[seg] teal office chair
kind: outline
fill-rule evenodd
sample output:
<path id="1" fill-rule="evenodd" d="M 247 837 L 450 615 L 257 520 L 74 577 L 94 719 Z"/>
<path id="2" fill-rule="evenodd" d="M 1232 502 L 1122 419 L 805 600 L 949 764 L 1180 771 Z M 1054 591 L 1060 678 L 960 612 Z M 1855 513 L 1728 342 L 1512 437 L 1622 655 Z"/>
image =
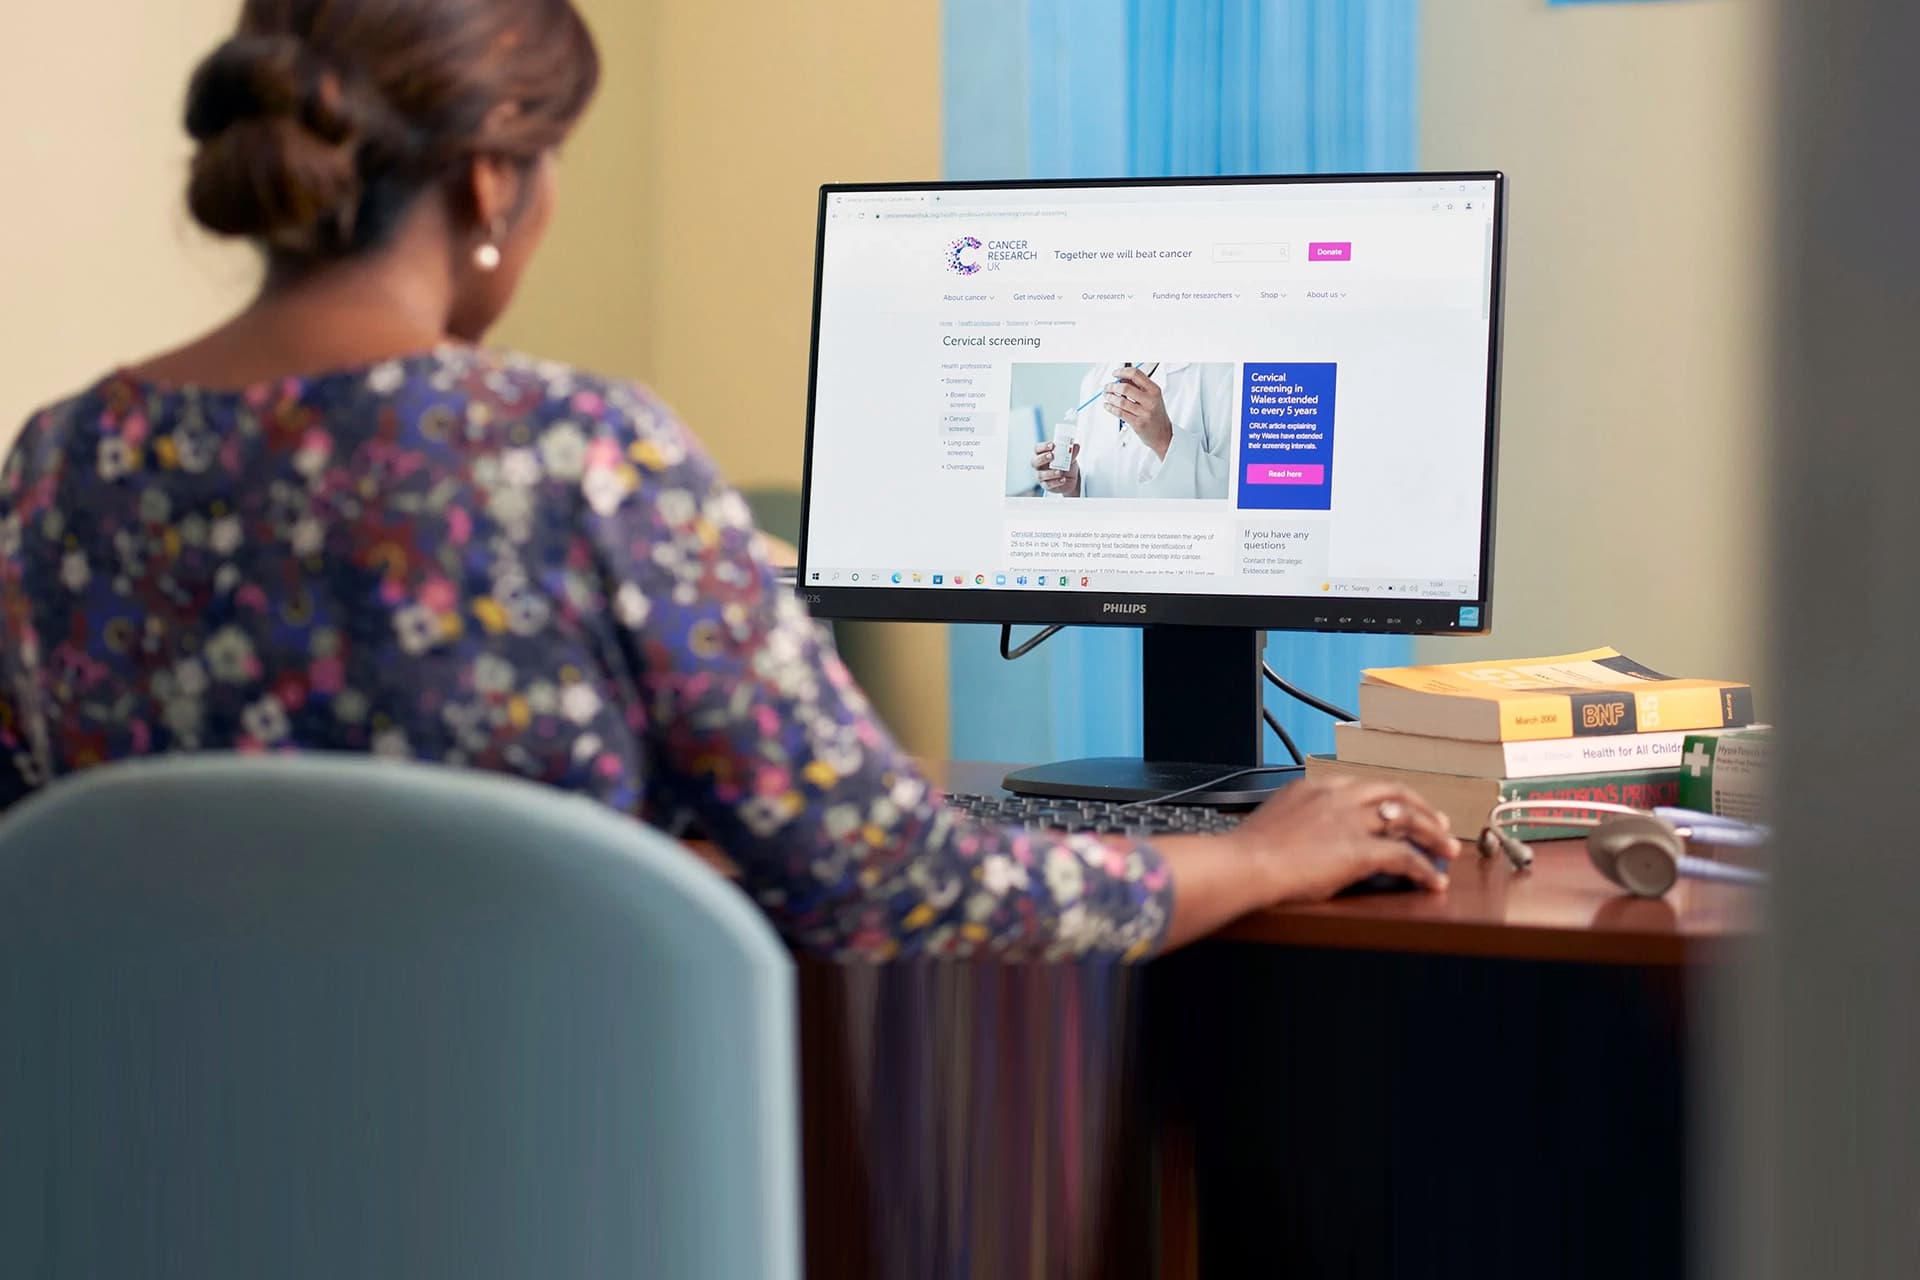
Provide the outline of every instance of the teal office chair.
<path id="1" fill-rule="evenodd" d="M 32 1280 L 291 1280 L 394 1279 L 795 1280 L 800 1266 L 794 984 L 790 958 L 749 900 L 666 838 L 583 799 L 502 777 L 347 757 L 253 759 L 203 755 L 102 768 L 59 784 L 0 819 L 0 1276 Z"/>

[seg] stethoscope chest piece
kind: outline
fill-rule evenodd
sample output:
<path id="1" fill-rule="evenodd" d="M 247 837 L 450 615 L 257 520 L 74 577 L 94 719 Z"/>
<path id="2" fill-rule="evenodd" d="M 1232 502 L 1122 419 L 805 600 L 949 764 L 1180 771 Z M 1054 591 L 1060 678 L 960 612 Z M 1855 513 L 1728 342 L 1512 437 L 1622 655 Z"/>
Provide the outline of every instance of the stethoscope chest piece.
<path id="1" fill-rule="evenodd" d="M 1589 859 L 1604 878 L 1638 896 L 1653 898 L 1664 896 L 1676 883 L 1684 847 L 1680 837 L 1671 825 L 1651 815 L 1614 818 L 1591 832 L 1586 843 Z"/>

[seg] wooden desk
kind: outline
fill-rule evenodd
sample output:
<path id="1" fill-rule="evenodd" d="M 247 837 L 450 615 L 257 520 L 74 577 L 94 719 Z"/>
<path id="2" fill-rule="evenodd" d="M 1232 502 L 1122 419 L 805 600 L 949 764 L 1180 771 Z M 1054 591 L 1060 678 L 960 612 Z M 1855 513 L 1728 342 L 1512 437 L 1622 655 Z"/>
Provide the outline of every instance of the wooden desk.
<path id="1" fill-rule="evenodd" d="M 1593 872 L 1577 842 L 1544 847 L 1527 875 L 1470 854 L 1458 863 L 1448 895 L 1373 895 L 1256 913 L 1206 942 L 1146 966 L 945 964 L 845 967 L 805 958 L 800 966 L 809 1274 L 832 1279 L 1287 1276 L 1682 1277 L 1688 1259 L 1686 1049 L 1701 964 L 1725 959 L 1754 928 L 1754 895 L 1725 886 L 1683 885 L 1669 901 L 1625 899 Z M 995 791 L 1005 766 L 955 763 L 928 769 L 949 790 Z"/>
<path id="2" fill-rule="evenodd" d="M 1486 860 L 1471 852 L 1456 862 L 1447 894 L 1376 894 L 1342 898 L 1321 905 L 1279 907 L 1254 914 L 1215 935 L 1218 940 L 1305 947 L 1608 964 L 1669 965 L 1707 959 L 1753 930 L 1755 897 L 1749 889 L 1683 881 L 1666 900 L 1646 900 L 1623 895 L 1591 868 L 1580 840 L 1538 845 L 1536 864 L 1526 873 L 1514 873 L 1503 860 Z M 970 762 L 941 762 L 927 766 L 937 782 L 956 792 L 996 793 L 1009 766 Z"/>

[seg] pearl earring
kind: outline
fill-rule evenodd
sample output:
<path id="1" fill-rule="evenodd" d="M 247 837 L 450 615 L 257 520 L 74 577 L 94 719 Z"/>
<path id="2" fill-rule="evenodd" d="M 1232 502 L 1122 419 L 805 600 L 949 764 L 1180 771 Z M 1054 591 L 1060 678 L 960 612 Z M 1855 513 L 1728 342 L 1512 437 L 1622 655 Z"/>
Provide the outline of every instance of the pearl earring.
<path id="1" fill-rule="evenodd" d="M 502 262 L 502 252 L 497 242 L 503 237 L 504 229 L 501 220 L 496 220 L 490 229 L 489 239 L 474 250 L 473 261 L 476 267 L 483 272 L 491 273 L 499 268 Z"/>

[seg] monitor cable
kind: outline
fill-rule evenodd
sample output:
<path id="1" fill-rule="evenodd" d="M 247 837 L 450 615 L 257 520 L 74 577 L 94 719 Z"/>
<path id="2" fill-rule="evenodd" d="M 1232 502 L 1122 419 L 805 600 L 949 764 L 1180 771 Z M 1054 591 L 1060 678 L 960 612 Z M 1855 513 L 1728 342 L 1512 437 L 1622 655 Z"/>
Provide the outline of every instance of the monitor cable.
<path id="1" fill-rule="evenodd" d="M 1296 766 L 1304 766 L 1305 762 L 1304 757 L 1294 740 L 1284 727 L 1277 716 L 1269 709 L 1262 707 L 1262 716 L 1268 727 L 1274 732 Z"/>
<path id="2" fill-rule="evenodd" d="M 1033 636 L 1016 647 L 1011 647 L 1012 624 L 1002 624 L 1000 633 L 999 652 L 1002 659 L 1012 661 L 1026 656 L 1064 628 L 1064 624 L 1056 624 L 1045 627 Z"/>
<path id="3" fill-rule="evenodd" d="M 1302 767 L 1296 763 L 1283 766 L 1257 766 L 1238 769 L 1210 779 L 1200 784 L 1165 794 L 1127 803 L 1117 807 L 1121 810 L 1164 805 L 1219 787 L 1225 783 L 1245 777 L 1280 773 L 1285 774 L 1298 773 Z"/>
<path id="4" fill-rule="evenodd" d="M 1267 680 L 1288 696 L 1340 722 L 1353 722 L 1357 720 L 1356 715 L 1300 689 L 1278 674 L 1270 665 L 1262 661 L 1262 672 Z"/>

